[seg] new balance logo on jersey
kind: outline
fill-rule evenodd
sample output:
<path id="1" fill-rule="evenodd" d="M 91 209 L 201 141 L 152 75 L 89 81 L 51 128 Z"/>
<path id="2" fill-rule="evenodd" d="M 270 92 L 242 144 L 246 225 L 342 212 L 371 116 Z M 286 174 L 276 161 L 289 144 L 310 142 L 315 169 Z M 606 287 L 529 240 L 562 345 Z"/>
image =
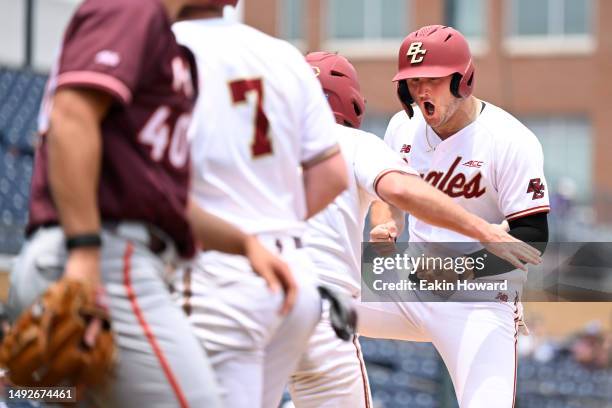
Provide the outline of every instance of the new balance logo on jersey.
<path id="1" fill-rule="evenodd" d="M 411 64 L 414 64 L 422 62 L 427 51 L 428 50 L 422 49 L 422 42 L 412 42 L 410 45 L 406 55 L 410 60 Z"/>
<path id="2" fill-rule="evenodd" d="M 533 193 L 532 200 L 540 199 L 544 197 L 545 185 L 543 184 L 542 183 L 540 178 L 534 178 L 529 181 L 528 188 L 526 192 L 527 193 Z"/>
<path id="3" fill-rule="evenodd" d="M 403 144 L 400 150 L 400 153 L 409 153 L 411 150 L 411 145 L 405 144 Z"/>
<path id="4" fill-rule="evenodd" d="M 435 171 L 431 171 L 426 175 L 422 176 L 426 182 L 428 182 L 449 196 L 454 198 L 463 196 L 468 199 L 482 196 L 485 192 L 487 188 L 481 186 L 482 173 L 479 172 L 468 181 L 466 175 L 462 173 L 453 174 L 461 161 L 463 157 L 459 156 L 454 161 L 447 172 Z"/>
<path id="5" fill-rule="evenodd" d="M 483 163 L 485 163 L 482 161 L 471 160 L 464 163 L 463 162 L 463 166 L 478 168 L 481 168 Z"/>
<path id="6" fill-rule="evenodd" d="M 120 56 L 117 52 L 109 50 L 103 50 L 98 52 L 95 56 L 95 61 L 97 64 L 104 65 L 110 67 L 116 67 L 120 64 L 121 60 Z"/>

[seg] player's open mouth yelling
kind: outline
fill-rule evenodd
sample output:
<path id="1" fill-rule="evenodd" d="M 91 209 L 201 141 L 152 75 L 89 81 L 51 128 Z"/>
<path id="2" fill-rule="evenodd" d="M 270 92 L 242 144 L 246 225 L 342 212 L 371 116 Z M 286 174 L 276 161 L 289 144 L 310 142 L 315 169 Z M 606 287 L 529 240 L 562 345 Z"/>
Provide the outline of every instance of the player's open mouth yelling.
<path id="1" fill-rule="evenodd" d="M 424 108 L 425 108 L 425 112 L 427 116 L 433 116 L 433 115 L 435 111 L 435 105 L 429 101 L 425 101 L 423 104 Z"/>

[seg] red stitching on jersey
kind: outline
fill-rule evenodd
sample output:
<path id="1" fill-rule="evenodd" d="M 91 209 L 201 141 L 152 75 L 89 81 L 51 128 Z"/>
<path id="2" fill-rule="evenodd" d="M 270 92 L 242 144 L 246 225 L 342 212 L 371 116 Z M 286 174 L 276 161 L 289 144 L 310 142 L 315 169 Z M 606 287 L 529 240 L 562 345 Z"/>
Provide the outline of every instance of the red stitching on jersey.
<path id="1" fill-rule="evenodd" d="M 375 178 L 373 185 L 376 194 L 381 200 L 385 201 L 379 194 L 377 190 L 378 189 L 378 185 L 380 181 L 385 175 L 396 172 L 405 175 L 417 175 L 416 173 L 412 173 L 397 169 L 388 169 L 383 171 Z"/>
<path id="2" fill-rule="evenodd" d="M 172 372 L 171 368 L 154 336 L 152 331 L 145 319 L 142 311 L 137 301 L 136 295 L 132 286 L 131 277 L 131 257 L 133 253 L 133 245 L 128 241 L 124 255 L 124 284 L 132 309 L 150 344 L 167 378 L 177 397 L 182 408 L 188 408 L 188 402 L 180 387 L 176 378 Z"/>
<path id="3" fill-rule="evenodd" d="M 514 323 L 515 321 L 515 343 L 514 347 L 515 365 L 514 376 L 513 397 L 512 408 L 515 407 L 517 387 L 518 362 L 518 334 L 519 336 L 518 328 L 520 317 L 518 313 L 518 293 L 515 298 L 514 306 L 516 307 L 514 312 L 515 316 Z"/>
<path id="4" fill-rule="evenodd" d="M 365 372 L 365 368 L 363 358 L 362 359 L 360 348 L 357 342 L 357 337 L 355 334 L 353 337 L 353 343 L 356 349 L 356 354 L 359 361 L 361 372 L 364 390 L 365 400 L 365 408 L 371 408 L 371 406 L 368 389 L 369 389 L 368 383 L 367 376 Z"/>
<path id="5" fill-rule="evenodd" d="M 507 215 L 506 218 L 508 220 L 529 214 L 533 214 L 545 212 L 549 212 L 550 210 L 550 206 L 548 205 L 543 205 L 545 206 L 541 206 L 535 207 L 517 212 Z"/>

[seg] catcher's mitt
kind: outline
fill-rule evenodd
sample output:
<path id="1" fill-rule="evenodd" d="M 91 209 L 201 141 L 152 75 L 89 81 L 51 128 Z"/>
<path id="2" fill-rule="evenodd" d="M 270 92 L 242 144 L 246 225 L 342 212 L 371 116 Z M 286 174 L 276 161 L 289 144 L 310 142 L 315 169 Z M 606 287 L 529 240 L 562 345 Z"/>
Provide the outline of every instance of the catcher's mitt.
<path id="1" fill-rule="evenodd" d="M 108 378 L 114 362 L 115 348 L 106 309 L 100 305 L 95 292 L 86 288 L 83 284 L 74 280 L 62 279 L 52 285 L 47 290 L 35 303 L 22 313 L 0 346 L 0 366 L 8 370 L 7 376 L 14 385 L 23 386 L 95 386 L 102 385 Z"/>

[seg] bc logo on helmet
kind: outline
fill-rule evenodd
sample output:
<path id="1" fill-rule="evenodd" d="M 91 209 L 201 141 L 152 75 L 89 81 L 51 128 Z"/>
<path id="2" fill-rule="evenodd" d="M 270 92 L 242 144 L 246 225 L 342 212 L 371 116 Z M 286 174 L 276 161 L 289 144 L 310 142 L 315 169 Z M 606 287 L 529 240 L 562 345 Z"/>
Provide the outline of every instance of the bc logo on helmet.
<path id="1" fill-rule="evenodd" d="M 412 42 L 410 45 L 406 55 L 407 57 L 411 57 L 411 64 L 419 63 L 422 62 L 427 51 L 428 50 L 422 49 L 422 42 Z"/>

